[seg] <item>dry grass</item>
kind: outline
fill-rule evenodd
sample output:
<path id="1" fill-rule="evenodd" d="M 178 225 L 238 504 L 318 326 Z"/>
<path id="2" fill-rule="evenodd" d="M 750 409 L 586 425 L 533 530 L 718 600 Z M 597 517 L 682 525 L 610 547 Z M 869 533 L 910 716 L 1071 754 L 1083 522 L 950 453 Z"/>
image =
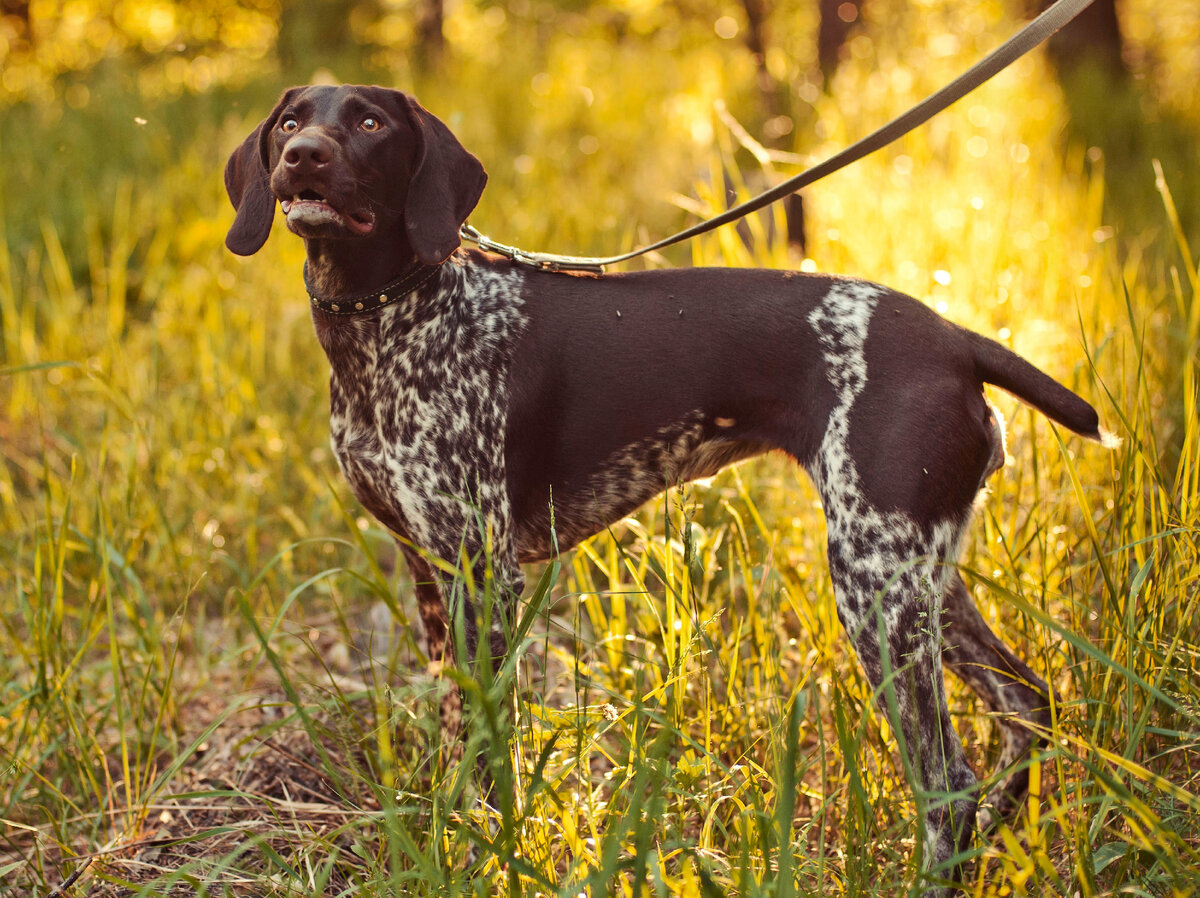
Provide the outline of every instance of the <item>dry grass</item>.
<path id="1" fill-rule="evenodd" d="M 767 457 L 670 495 L 533 576 L 511 660 L 497 683 L 463 682 L 474 710 L 466 760 L 456 762 L 436 728 L 439 682 L 424 673 L 409 585 L 384 534 L 352 503 L 326 448 L 325 368 L 299 295 L 299 242 L 279 234 L 255 260 L 233 260 L 220 246 L 229 217 L 218 176 L 226 152 L 270 104 L 275 85 L 151 102 L 111 72 L 96 72 L 88 109 L 9 103 L 0 132 L 9 167 L 0 183 L 0 597 L 0 895 L 44 895 L 82 868 L 71 894 L 352 895 L 901 895 L 915 888 L 913 811 L 899 758 L 838 626 L 823 560 L 824 527 L 813 490 L 787 460 Z M 1115 453 L 1065 437 L 1000 395 L 1013 461 L 994 485 L 962 560 L 982 609 L 1061 694 L 1051 743 L 1032 768 L 1042 787 L 1016 821 L 974 848 L 974 895 L 1191 895 L 1200 876 L 1200 630 L 1200 429 L 1196 412 L 1199 334 L 1193 158 L 1165 156 L 1158 183 L 1147 147 L 1114 172 L 1111 157 L 1063 136 L 1067 108 L 1040 61 L 1031 58 L 914 136 L 810 191 L 810 260 L 795 259 L 760 220 L 753 250 L 727 231 L 694 243 L 677 262 L 808 267 L 861 274 L 916 294 L 951 318 L 1002 338 L 1093 401 L 1125 442 Z M 673 53 L 631 38 L 615 48 L 592 32 L 496 70 L 465 65 L 419 93 L 489 165 L 493 184 L 474 222 L 495 237 L 555 251 L 618 251 L 642 229 L 664 234 L 686 217 L 667 201 L 672 190 L 704 206 L 720 169 L 743 159 L 710 110 L 746 74 L 711 48 Z M 983 5 L 984 30 L 964 31 L 957 9 L 936 5 L 871 33 L 813 109 L 822 156 L 937 86 L 1009 27 L 1001 9 Z M 995 724 L 955 685 L 952 708 L 977 770 L 987 773 L 996 754 Z M 1195 136 L 1194 113 L 1171 87 L 1156 112 Z M 670 126 L 662 146 L 645 153 L 646 123 L 630 109 L 656 109 Z M 1151 99 L 1105 97 L 1109 115 L 1137 121 Z M 497 788 L 480 805 L 472 753 L 481 751 Z M 600 152 L 565 167 L 586 135 L 602 136 Z M 401 630 L 385 636 L 378 605 L 390 606 Z M 1104 205 L 1115 178 L 1135 201 Z M 953 49 L 936 39 L 941 32 L 967 34 Z"/>

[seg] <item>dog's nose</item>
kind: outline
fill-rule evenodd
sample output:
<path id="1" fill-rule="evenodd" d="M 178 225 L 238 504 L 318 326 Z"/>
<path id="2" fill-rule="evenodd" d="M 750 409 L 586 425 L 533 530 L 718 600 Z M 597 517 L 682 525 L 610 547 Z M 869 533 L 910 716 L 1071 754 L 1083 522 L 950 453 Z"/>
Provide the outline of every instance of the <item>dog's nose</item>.
<path id="1" fill-rule="evenodd" d="M 321 140 L 314 135 L 299 135 L 288 142 L 284 150 L 283 157 L 284 164 L 290 169 L 302 173 L 320 169 L 329 163 L 333 157 L 333 152 L 327 141 Z"/>

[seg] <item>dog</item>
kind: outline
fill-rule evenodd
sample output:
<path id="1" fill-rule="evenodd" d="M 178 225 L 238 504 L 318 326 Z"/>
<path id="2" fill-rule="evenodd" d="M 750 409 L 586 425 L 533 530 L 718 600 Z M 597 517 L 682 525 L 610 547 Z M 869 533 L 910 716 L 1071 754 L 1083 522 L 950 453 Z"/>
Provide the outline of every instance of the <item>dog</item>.
<path id="1" fill-rule="evenodd" d="M 1003 426 L 984 396 L 983 383 L 995 385 L 1082 437 L 1108 442 L 1093 406 L 1005 347 L 947 321 L 913 298 L 864 280 L 788 271 L 692 269 L 597 275 L 545 272 L 460 245 L 460 229 L 486 186 L 485 170 L 441 121 L 404 93 L 380 87 L 317 86 L 292 88 L 228 159 L 224 181 L 236 213 L 225 243 L 237 255 L 253 255 L 268 239 L 277 206 L 306 247 L 305 278 L 317 337 L 330 362 L 332 446 L 341 469 L 361 504 L 395 534 L 413 575 L 431 660 L 447 652 L 446 602 L 453 584 L 445 569 L 464 557 L 476 584 L 490 577 L 508 604 L 524 589 L 520 563 L 544 560 L 607 527 L 671 485 L 710 476 L 736 460 L 780 450 L 804 466 L 819 492 L 827 522 L 828 558 L 840 620 L 912 764 L 916 789 L 939 798 L 924 807 L 922 863 L 932 882 L 925 896 L 945 896 L 960 873 L 953 859 L 984 828 L 1019 804 L 1029 787 L 1024 759 L 1049 725 L 1049 687 L 984 623 L 955 567 L 960 542 L 984 482 L 1005 463 Z M 949 718 L 941 666 L 946 665 L 1004 720 L 1000 765 L 1008 772 L 984 803 Z M 464 607 L 467 658 L 480 640 L 476 610 Z M 503 627 L 492 625 L 485 647 L 498 659 L 505 651 Z"/>

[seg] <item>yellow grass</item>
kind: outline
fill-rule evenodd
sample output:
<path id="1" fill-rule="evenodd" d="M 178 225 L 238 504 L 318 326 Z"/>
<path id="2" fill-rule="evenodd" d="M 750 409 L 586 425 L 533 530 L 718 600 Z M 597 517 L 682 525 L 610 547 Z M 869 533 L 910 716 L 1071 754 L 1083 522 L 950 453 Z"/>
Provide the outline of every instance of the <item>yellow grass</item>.
<path id="1" fill-rule="evenodd" d="M 467 687 L 475 712 L 470 748 L 482 750 L 498 786 L 488 806 L 478 804 L 473 763 L 454 761 L 435 723 L 440 681 L 426 674 L 409 582 L 385 535 L 350 498 L 327 448 L 326 369 L 301 295 L 299 241 L 279 232 L 255 259 L 236 260 L 220 245 L 232 215 L 219 185 L 223 160 L 292 76 L 252 59 L 262 36 L 248 23 L 246 56 L 215 61 L 208 80 L 127 59 L 54 80 L 44 59 L 2 100 L 0 203 L 0 829 L 0 895 L 45 894 L 88 860 L 79 894 L 178 894 L 898 895 L 920 886 L 912 858 L 914 812 L 896 748 L 839 628 L 825 569 L 823 523 L 814 491 L 785 458 L 760 459 L 664 498 L 530 578 L 525 636 L 500 682 Z M 809 258 L 799 258 L 758 218 L 753 249 L 725 230 L 671 255 L 673 264 L 774 265 L 863 275 L 914 294 L 950 318 L 1001 339 L 1095 403 L 1124 444 L 1114 452 L 1061 434 L 1002 395 L 993 396 L 1009 421 L 1011 463 L 994 482 L 962 560 L 983 611 L 1060 693 L 1050 745 L 1030 770 L 1039 787 L 1020 816 L 974 848 L 968 891 L 976 895 L 1191 895 L 1200 876 L 1200 634 L 1200 433 L 1196 405 L 1200 322 L 1194 93 L 1154 64 L 1143 87 L 1102 95 L 1092 114 L 1142 136 L 1131 149 L 1083 135 L 1044 59 L 1029 57 L 914 135 L 808 191 Z M 443 76 L 423 82 L 393 57 L 374 77 L 412 88 L 490 168 L 492 184 L 472 222 L 498 239 L 552 252 L 614 252 L 673 230 L 713 200 L 723 169 L 761 176 L 713 110 L 719 98 L 746 123 L 756 115 L 749 58 L 702 27 L 632 3 L 630 33 L 618 42 L 597 18 L 563 12 L 544 51 L 511 53 L 537 26 L 463 4 L 448 27 L 454 53 Z M 879 6 L 827 93 L 814 92 L 794 148 L 819 159 L 939 86 L 1014 27 L 1007 5 L 928 3 Z M 991 773 L 997 726 L 956 683 L 951 705 L 978 772 Z M 812 10 L 778 22 L 779 69 L 792 78 L 812 65 Z M 1144 5 L 1130 4 L 1131 33 L 1184 67 L 1191 58 Z M 367 637 L 379 601 L 404 625 L 396 639 Z"/>

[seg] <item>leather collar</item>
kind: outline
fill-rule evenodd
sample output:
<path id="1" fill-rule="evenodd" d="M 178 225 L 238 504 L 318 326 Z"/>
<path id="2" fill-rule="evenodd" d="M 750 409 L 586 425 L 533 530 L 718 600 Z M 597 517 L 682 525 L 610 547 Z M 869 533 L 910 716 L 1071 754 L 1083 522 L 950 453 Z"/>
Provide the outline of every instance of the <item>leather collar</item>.
<path id="1" fill-rule="evenodd" d="M 371 313 L 391 304 L 426 283 L 440 268 L 442 263 L 431 265 L 419 265 L 375 291 L 363 295 L 350 297 L 326 298 L 315 292 L 308 278 L 307 263 L 304 265 L 304 283 L 310 298 L 312 307 L 332 316 L 348 317 Z"/>

